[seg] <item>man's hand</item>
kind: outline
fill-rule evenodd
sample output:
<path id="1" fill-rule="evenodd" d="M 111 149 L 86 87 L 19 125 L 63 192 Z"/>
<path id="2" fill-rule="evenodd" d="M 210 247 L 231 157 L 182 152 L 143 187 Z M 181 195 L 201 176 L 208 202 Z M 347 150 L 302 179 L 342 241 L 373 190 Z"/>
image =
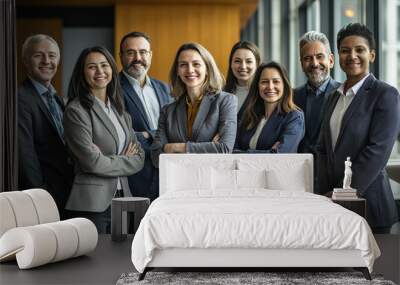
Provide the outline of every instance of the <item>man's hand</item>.
<path id="1" fill-rule="evenodd" d="M 150 134 L 146 131 L 145 131 L 141 132 L 141 133 L 145 139 L 149 139 L 150 138 Z"/>

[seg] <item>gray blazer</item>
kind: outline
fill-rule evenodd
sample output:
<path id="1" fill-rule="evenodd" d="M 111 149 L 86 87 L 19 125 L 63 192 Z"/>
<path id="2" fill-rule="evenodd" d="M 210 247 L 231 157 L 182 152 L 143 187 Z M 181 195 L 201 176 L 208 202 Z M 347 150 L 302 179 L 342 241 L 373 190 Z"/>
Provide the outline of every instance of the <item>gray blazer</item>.
<path id="1" fill-rule="evenodd" d="M 184 95 L 176 101 L 168 105 L 164 106 L 160 113 L 158 128 L 152 146 L 152 159 L 155 166 L 158 167 L 158 159 L 163 150 L 164 145 L 168 143 L 186 143 L 186 151 L 189 153 L 228 153 L 232 152 L 235 141 L 237 125 L 237 116 L 236 112 L 237 106 L 237 97 L 227 92 L 222 92 L 217 94 L 209 94 L 204 96 L 193 124 L 192 133 L 192 138 L 190 139 L 187 134 L 187 108 Z M 213 138 L 217 133 L 221 137 L 218 143 L 211 142 Z"/>
<path id="2" fill-rule="evenodd" d="M 76 98 L 68 104 L 64 114 L 64 125 L 65 139 L 70 150 L 76 162 L 74 183 L 66 206 L 66 210 L 98 212 L 102 212 L 106 210 L 115 194 L 119 176 L 123 188 L 129 191 L 129 187 L 125 176 L 133 174 L 141 170 L 143 166 L 145 155 L 142 147 L 137 155 L 132 156 L 118 155 L 118 136 L 115 128 L 113 124 L 98 102 L 95 99 L 93 106 L 89 111 L 82 106 L 77 98 Z M 125 132 L 126 138 L 124 152 L 130 142 L 137 143 L 137 139 L 133 130 L 130 116 L 126 112 L 120 117 L 114 108 L 115 113 Z"/>

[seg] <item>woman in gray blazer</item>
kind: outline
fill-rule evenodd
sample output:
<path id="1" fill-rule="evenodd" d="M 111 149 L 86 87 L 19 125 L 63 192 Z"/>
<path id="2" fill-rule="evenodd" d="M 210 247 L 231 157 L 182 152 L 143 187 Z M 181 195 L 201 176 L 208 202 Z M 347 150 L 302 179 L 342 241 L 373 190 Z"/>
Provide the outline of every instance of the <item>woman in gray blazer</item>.
<path id="1" fill-rule="evenodd" d="M 74 69 L 68 91 L 69 102 L 64 114 L 65 141 L 75 160 L 75 176 L 73 186 L 66 207 L 71 216 L 83 216 L 92 220 L 100 233 L 110 233 L 110 205 L 113 197 L 129 196 L 130 192 L 126 177 L 137 172 L 142 169 L 144 161 L 144 153 L 131 126 L 131 119 L 124 109 L 116 65 L 110 53 L 103 46 L 84 49 L 79 57 Z"/>
<path id="2" fill-rule="evenodd" d="M 172 86 L 172 93 L 176 100 L 163 108 L 160 114 L 158 128 L 152 147 L 152 156 L 153 162 L 157 168 L 160 153 L 231 153 L 234 145 L 236 133 L 236 120 L 237 98 L 231 94 L 222 91 L 224 80 L 212 56 L 204 47 L 197 43 L 186 43 L 179 48 L 170 72 L 170 79 Z"/>

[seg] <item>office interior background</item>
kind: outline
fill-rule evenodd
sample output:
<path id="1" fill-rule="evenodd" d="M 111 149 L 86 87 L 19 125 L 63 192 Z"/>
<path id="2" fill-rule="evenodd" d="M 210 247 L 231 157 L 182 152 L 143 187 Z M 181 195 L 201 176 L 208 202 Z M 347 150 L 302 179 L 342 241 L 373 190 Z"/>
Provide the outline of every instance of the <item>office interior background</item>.
<path id="1" fill-rule="evenodd" d="M 134 30 L 145 32 L 151 36 L 153 56 L 150 75 L 168 82 L 168 73 L 177 48 L 184 42 L 193 41 L 200 42 L 213 54 L 222 72 L 226 74 L 228 66 L 228 57 L 232 45 L 239 40 L 251 40 L 260 47 L 264 61 L 274 60 L 282 63 L 287 68 L 293 86 L 304 84 L 306 80 L 299 62 L 298 38 L 305 32 L 311 30 L 321 31 L 327 35 L 335 55 L 335 65 L 331 75 L 337 80 L 344 81 L 344 76 L 337 61 L 336 36 L 339 29 L 350 22 L 360 22 L 368 25 L 374 32 L 378 46 L 378 56 L 372 70 L 376 77 L 398 88 L 400 84 L 400 0 L 3 0 L 3 11 L 11 1 L 15 16 L 15 44 L 17 63 L 17 78 L 19 83 L 24 77 L 24 71 L 20 60 L 22 43 L 27 36 L 37 33 L 49 34 L 59 42 L 62 54 L 61 61 L 54 85 L 62 96 L 66 93 L 72 70 L 78 55 L 83 48 L 96 45 L 103 45 L 113 53 L 118 62 L 119 42 L 123 35 Z M 4 170 L 6 165 L 15 162 L 16 148 L 3 139 L 1 144 L 2 162 L 1 166 Z M 400 164 L 400 144 L 396 141 L 389 163 Z M 400 200 L 400 185 L 391 181 L 396 200 Z M 4 176 L 9 174 L 15 182 L 16 173 L 2 173 L 2 188 L 6 187 Z M 11 128 L 17 124 L 1 120 L 4 127 Z"/>

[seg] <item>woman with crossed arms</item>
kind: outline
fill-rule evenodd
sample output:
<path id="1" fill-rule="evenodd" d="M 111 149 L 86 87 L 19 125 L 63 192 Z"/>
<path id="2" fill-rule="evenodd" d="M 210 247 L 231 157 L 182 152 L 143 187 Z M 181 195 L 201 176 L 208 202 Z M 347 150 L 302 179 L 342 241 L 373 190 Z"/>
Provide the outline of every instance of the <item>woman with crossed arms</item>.
<path id="1" fill-rule="evenodd" d="M 224 80 L 212 56 L 204 47 L 197 43 L 185 43 L 178 50 L 170 74 L 170 79 L 172 86 L 172 93 L 176 101 L 164 107 L 160 113 L 158 128 L 152 147 L 152 156 L 154 164 L 158 167 L 158 158 L 161 153 L 230 153 L 233 149 L 236 132 L 236 119 L 237 99 L 234 95 L 222 91 Z"/>
<path id="2" fill-rule="evenodd" d="M 293 102 L 293 92 L 285 69 L 279 64 L 275 62 L 266 63 L 262 64 L 258 67 L 251 85 L 247 101 L 241 121 L 238 127 L 238 131 L 235 148 L 235 152 L 287 153 L 296 153 L 299 143 L 304 135 L 304 117 L 303 113 Z"/>
<path id="3" fill-rule="evenodd" d="M 113 197 L 119 197 L 130 196 L 130 191 L 126 176 L 136 173 L 142 169 L 144 162 L 144 152 L 137 140 L 131 125 L 131 118 L 124 110 L 116 65 L 110 53 L 104 47 L 92 47 L 82 51 L 74 68 L 68 92 L 69 102 L 64 114 L 65 140 L 75 160 L 75 176 L 73 186 L 66 207 L 72 217 L 85 217 L 93 221 L 100 233 L 110 233 L 110 222 L 111 216 L 110 205 Z"/>

